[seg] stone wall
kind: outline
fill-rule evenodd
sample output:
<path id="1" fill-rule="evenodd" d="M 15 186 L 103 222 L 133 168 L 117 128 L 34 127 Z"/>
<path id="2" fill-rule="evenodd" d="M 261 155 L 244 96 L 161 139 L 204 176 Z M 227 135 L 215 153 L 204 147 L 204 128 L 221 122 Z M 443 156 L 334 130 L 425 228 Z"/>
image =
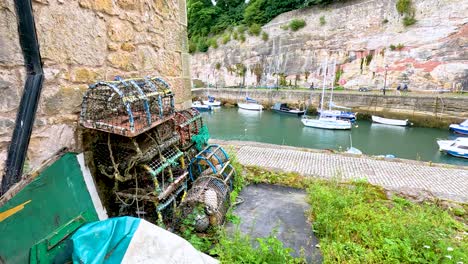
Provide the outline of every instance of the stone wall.
<path id="1" fill-rule="evenodd" d="M 32 0 L 41 53 L 44 65 L 45 81 L 28 154 L 28 167 L 34 167 L 53 153 L 63 147 L 68 147 L 72 150 L 79 150 L 78 119 L 82 98 L 88 84 L 101 80 L 111 80 L 116 76 L 126 77 L 160 76 L 170 83 L 176 95 L 176 103 L 179 108 L 190 106 L 190 76 L 187 49 L 186 29 L 187 25 L 185 0 L 161 0 L 155 1 L 137 0 Z M 22 53 L 19 45 L 15 12 L 12 0 L 0 0 L 0 95 L 0 170 L 4 163 L 8 144 L 13 130 L 17 108 L 20 100 L 25 79 Z"/>
<path id="2" fill-rule="evenodd" d="M 418 126 L 435 127 L 447 127 L 451 123 L 459 123 L 468 118 L 468 96 L 450 97 L 435 95 L 396 95 L 392 92 L 385 96 L 381 94 L 372 93 L 346 92 L 338 92 L 333 94 L 333 102 L 338 105 L 351 108 L 362 115 L 371 114 L 377 114 L 381 116 L 392 118 L 407 118 Z M 268 108 L 277 102 L 282 102 L 302 107 L 308 106 L 313 109 L 318 109 L 321 99 L 321 91 L 315 91 L 312 92 L 304 90 L 277 90 L 258 89 L 256 90 L 248 89 L 248 96 L 254 98 Z M 226 103 L 233 104 L 240 100 L 245 99 L 246 94 L 244 89 L 228 89 L 195 89 L 192 93 L 194 98 L 205 98 L 209 94 Z M 326 108 L 328 103 L 331 94 L 327 92 L 324 98 Z"/>
<path id="3" fill-rule="evenodd" d="M 402 21 L 403 17 L 398 14 L 395 5 L 397 0 L 350 0 L 323 8 L 315 7 L 284 13 L 262 27 L 263 31 L 269 34 L 269 41 L 264 41 L 259 37 L 247 36 L 247 40 L 243 43 L 233 40 L 217 49 L 210 48 L 208 52 L 193 54 L 192 65 L 193 78 L 214 86 L 238 86 L 242 79 L 233 72 L 229 72 L 228 67 L 242 62 L 250 70 L 258 63 L 263 71 L 259 83 L 253 71 L 247 70 L 246 85 L 274 86 L 277 82 L 278 73 L 287 75 L 285 83 L 307 87 L 313 82 L 316 86 L 321 84 L 320 67 L 327 57 L 336 59 L 339 66 L 343 71 L 339 82 L 346 88 L 355 89 L 362 87 L 380 88 L 384 86 L 385 72 L 385 65 L 388 65 L 387 84 L 393 88 L 402 82 L 409 83 L 409 88 L 415 91 L 440 89 L 445 90 L 461 87 L 468 91 L 468 0 L 412 0 L 416 13 L 417 24 L 407 27 L 403 26 Z M 293 19 L 305 19 L 306 26 L 296 32 L 281 29 Z M 398 46 L 402 49 L 391 50 L 390 45 Z M 222 64 L 221 70 L 216 70 L 216 63 Z M 321 17 L 325 22 L 324 26 L 320 24 Z"/>

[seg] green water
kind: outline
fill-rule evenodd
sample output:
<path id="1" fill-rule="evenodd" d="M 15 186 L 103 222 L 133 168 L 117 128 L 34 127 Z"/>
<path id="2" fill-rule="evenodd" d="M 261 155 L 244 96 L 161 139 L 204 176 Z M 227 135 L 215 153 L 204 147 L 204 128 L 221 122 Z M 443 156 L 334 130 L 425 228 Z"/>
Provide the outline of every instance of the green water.
<path id="1" fill-rule="evenodd" d="M 414 127 L 398 127 L 375 124 L 368 121 L 357 121 L 358 127 L 348 131 L 336 131 L 304 127 L 298 117 L 275 113 L 270 111 L 257 112 L 232 108 L 219 108 L 211 113 L 202 113 L 203 117 L 208 126 L 212 138 L 227 140 L 234 140 L 253 141 L 283 145 L 321 149 L 346 150 L 350 145 L 350 135 L 352 135 L 353 147 L 360 149 L 365 155 L 377 155 L 392 154 L 400 158 L 463 165 L 468 166 L 468 160 L 448 156 L 438 151 L 436 139 L 441 138 L 452 138 L 457 137 L 446 129 L 438 129 Z"/>

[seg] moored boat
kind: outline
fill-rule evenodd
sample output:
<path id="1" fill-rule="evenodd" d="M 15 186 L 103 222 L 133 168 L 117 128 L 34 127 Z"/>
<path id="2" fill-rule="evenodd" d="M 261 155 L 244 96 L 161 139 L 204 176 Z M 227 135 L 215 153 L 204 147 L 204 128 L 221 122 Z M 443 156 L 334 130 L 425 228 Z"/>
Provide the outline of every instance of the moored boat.
<path id="1" fill-rule="evenodd" d="M 205 105 L 203 104 L 199 101 L 195 101 L 193 102 L 192 103 L 192 108 L 193 108 L 199 111 L 212 111 L 212 107 L 209 105 Z"/>
<path id="2" fill-rule="evenodd" d="M 456 133 L 464 135 L 468 135 L 468 119 L 466 120 L 460 124 L 451 124 L 449 127 L 449 129 Z"/>
<path id="3" fill-rule="evenodd" d="M 408 119 L 404 120 L 392 119 L 379 117 L 377 116 L 372 116 L 372 121 L 377 123 L 389 125 L 398 126 L 406 126 L 410 125 L 410 123 Z"/>
<path id="4" fill-rule="evenodd" d="M 318 113 L 321 114 L 322 112 L 327 115 L 330 116 L 335 116 L 337 119 L 348 120 L 352 122 L 355 122 L 356 120 L 356 113 L 351 112 L 349 111 L 331 110 L 324 110 L 322 111 L 318 110 Z"/>
<path id="5" fill-rule="evenodd" d="M 208 96 L 208 100 L 203 100 L 203 104 L 206 105 L 213 106 L 217 107 L 215 106 L 221 106 L 221 102 L 215 99 L 216 98 L 212 96 Z"/>
<path id="6" fill-rule="evenodd" d="M 282 113 L 286 114 L 295 115 L 299 116 L 304 115 L 305 111 L 303 110 L 297 109 L 293 109 L 289 107 L 286 103 L 275 103 L 275 104 L 272 108 L 272 110 L 278 113 Z"/>
<path id="7" fill-rule="evenodd" d="M 352 125 L 350 121 L 344 120 L 340 120 L 335 117 L 323 116 L 321 116 L 317 119 L 312 117 L 306 116 L 302 116 L 304 117 L 300 120 L 305 126 L 310 127 L 325 129 L 338 130 L 348 130 L 352 128 Z"/>
<path id="8" fill-rule="evenodd" d="M 252 98 L 246 97 L 246 101 L 244 102 L 238 102 L 237 104 L 239 108 L 247 110 L 258 111 L 262 111 L 263 107 L 260 103 L 259 105 L 258 102 Z"/>
<path id="9" fill-rule="evenodd" d="M 439 146 L 440 151 L 441 151 L 453 156 L 463 158 L 468 158 L 468 138 L 457 138 L 454 140 L 438 140 L 437 143 Z"/>

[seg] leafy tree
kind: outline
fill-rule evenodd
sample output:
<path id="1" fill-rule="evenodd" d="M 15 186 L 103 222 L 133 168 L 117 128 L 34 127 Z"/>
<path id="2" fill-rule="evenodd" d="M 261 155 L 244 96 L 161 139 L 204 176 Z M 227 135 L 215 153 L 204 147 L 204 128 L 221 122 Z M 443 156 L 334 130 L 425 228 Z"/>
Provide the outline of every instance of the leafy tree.
<path id="1" fill-rule="evenodd" d="M 268 20 L 265 13 L 266 5 L 266 1 L 268 0 L 251 0 L 245 9 L 244 14 L 244 21 L 247 25 L 251 25 L 255 23 L 263 25 L 264 24 L 268 22 Z"/>

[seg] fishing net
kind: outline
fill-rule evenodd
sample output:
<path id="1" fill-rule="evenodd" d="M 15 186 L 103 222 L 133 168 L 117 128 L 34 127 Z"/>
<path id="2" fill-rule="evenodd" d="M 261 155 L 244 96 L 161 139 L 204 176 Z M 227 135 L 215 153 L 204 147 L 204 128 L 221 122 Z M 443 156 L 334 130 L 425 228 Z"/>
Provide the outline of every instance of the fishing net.
<path id="1" fill-rule="evenodd" d="M 208 143 L 210 136 L 208 129 L 206 125 L 203 125 L 198 134 L 193 136 L 192 137 L 192 142 L 194 142 L 196 147 L 199 151 L 202 151 Z"/>

